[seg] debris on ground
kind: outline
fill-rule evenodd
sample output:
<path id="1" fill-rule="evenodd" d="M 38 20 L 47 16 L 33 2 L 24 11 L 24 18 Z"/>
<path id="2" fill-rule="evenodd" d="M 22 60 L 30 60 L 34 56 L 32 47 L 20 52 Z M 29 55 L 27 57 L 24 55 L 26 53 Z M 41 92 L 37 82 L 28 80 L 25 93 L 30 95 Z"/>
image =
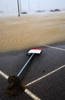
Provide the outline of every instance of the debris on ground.
<path id="1" fill-rule="evenodd" d="M 21 78 L 20 80 L 17 76 L 13 75 L 11 76 L 9 76 L 8 81 L 9 85 L 5 91 L 5 95 L 6 94 L 9 96 L 15 96 L 20 95 L 25 92 L 23 91 L 27 88 L 21 83 Z"/>

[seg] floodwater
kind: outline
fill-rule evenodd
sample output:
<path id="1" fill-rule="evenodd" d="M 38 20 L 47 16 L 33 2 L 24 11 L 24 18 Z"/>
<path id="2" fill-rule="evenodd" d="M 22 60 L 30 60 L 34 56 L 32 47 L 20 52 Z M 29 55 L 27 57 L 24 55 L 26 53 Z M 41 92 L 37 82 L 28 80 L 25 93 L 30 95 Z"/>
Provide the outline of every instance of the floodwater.
<path id="1" fill-rule="evenodd" d="M 53 13 L 46 14 L 32 15 L 24 15 L 20 17 L 15 17 L 17 16 L 13 17 L 12 16 L 10 17 L 0 17 L 0 52 L 12 51 L 25 49 L 28 48 L 39 46 L 43 46 L 47 44 L 63 41 L 65 40 L 65 12 L 59 12 L 55 13 L 55 12 Z"/>

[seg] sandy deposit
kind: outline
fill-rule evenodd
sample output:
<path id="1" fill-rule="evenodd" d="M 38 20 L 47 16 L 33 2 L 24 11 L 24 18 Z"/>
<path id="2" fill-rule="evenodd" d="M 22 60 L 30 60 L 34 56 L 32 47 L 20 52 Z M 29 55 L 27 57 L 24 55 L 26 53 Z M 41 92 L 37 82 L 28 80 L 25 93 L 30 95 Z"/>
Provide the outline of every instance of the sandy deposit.
<path id="1" fill-rule="evenodd" d="M 62 12 L 58 13 L 60 12 L 56 13 L 45 14 L 37 15 L 24 15 L 20 17 L 0 17 L 0 52 L 4 51 L 8 51 L 19 50 L 33 47 L 40 46 L 45 46 L 43 45 L 47 44 L 63 41 L 65 40 L 65 12 L 61 13 Z"/>

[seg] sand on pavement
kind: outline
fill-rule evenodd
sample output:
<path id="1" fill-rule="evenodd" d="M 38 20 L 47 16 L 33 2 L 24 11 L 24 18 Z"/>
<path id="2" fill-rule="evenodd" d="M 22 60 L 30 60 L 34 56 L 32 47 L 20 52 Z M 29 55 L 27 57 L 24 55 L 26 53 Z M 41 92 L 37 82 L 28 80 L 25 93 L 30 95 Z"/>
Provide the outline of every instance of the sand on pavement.
<path id="1" fill-rule="evenodd" d="M 19 50 L 38 46 L 43 46 L 47 44 L 63 41 L 65 40 L 65 12 L 59 12 L 57 13 L 42 14 L 34 15 L 23 15 L 20 17 L 17 16 L 13 17 L 0 17 L 0 52 L 11 51 Z"/>

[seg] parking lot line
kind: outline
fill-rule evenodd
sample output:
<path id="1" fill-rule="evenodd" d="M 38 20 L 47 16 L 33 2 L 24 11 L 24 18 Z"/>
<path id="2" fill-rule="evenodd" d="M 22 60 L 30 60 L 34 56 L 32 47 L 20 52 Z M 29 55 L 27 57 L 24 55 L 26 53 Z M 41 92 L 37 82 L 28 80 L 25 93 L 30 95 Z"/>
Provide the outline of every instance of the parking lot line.
<path id="1" fill-rule="evenodd" d="M 33 100 L 42 100 L 40 98 L 35 95 L 27 89 L 26 88 L 24 92 L 30 96 Z M 0 74 L 6 79 L 8 79 L 9 76 L 4 73 L 1 71 L 0 70 Z"/>
<path id="2" fill-rule="evenodd" d="M 1 71 L 0 70 L 0 74 L 6 79 L 8 79 L 9 76 L 4 73 Z"/>
<path id="3" fill-rule="evenodd" d="M 65 51 L 65 49 L 54 47 L 45 45 L 45 47 L 50 47 L 48 48 L 56 49 L 60 50 Z"/>
<path id="4" fill-rule="evenodd" d="M 25 93 L 27 93 L 32 99 L 37 100 L 42 100 L 39 98 L 27 89 L 25 89 Z"/>
<path id="5" fill-rule="evenodd" d="M 62 66 L 54 70 L 43 76 L 27 84 L 26 86 L 28 86 L 34 83 L 39 81 L 44 78 L 52 74 L 65 67 L 65 65 Z"/>

